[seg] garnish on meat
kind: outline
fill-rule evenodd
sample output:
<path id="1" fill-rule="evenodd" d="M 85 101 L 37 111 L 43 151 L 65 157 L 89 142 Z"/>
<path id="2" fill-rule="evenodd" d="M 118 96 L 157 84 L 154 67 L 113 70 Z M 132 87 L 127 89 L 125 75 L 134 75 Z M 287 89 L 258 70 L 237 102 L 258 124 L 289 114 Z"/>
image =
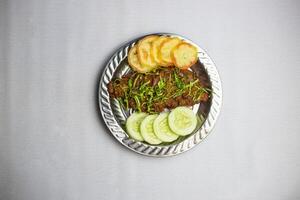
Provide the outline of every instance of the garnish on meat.
<path id="1" fill-rule="evenodd" d="M 144 74 L 135 72 L 132 72 L 119 79 L 115 79 L 108 84 L 108 90 L 111 98 L 116 98 L 123 107 L 127 109 L 131 108 L 137 111 L 151 113 L 162 112 L 165 108 L 170 109 L 180 106 L 191 106 L 202 101 L 207 101 L 210 96 L 211 90 L 203 85 L 198 77 L 194 72 L 186 70 L 181 70 L 177 68 L 162 68 L 155 71 Z"/>

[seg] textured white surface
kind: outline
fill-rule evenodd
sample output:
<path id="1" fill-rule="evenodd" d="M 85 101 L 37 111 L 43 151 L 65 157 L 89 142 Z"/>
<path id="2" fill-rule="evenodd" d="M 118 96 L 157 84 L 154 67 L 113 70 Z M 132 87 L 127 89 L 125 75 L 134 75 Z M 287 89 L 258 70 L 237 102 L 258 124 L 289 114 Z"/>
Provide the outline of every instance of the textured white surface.
<path id="1" fill-rule="evenodd" d="M 0 0 L 0 199 L 7 200 L 108 199 L 140 199 L 149 200 L 156 199 L 257 200 L 295 200 L 300 198 L 300 95 L 299 91 L 300 79 L 300 1 L 261 0 L 245 1 L 163 1 L 145 1 L 53 0 L 49 1 L 37 0 Z M 201 144 L 186 153 L 175 157 L 158 159 L 141 156 L 124 148 L 109 135 L 99 116 L 96 98 L 98 81 L 101 70 L 107 60 L 116 49 L 127 41 L 149 32 L 172 32 L 185 35 L 206 49 L 217 65 L 223 82 L 224 102 L 221 114 L 213 133 Z"/>

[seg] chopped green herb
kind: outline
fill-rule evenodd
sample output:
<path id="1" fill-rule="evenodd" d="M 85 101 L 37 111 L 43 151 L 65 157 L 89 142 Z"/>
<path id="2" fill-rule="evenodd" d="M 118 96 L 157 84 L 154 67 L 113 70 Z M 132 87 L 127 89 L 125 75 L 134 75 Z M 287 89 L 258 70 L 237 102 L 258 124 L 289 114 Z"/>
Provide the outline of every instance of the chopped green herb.
<path id="1" fill-rule="evenodd" d="M 159 109 L 168 107 L 165 105 L 171 105 L 168 100 L 176 98 L 177 103 L 173 104 L 175 105 L 180 104 L 181 100 L 184 104 L 184 98 L 191 98 L 195 102 L 201 101 L 201 99 L 205 93 L 209 95 L 213 92 L 210 88 L 203 87 L 199 80 L 195 74 L 190 74 L 175 68 L 160 68 L 158 70 L 144 74 L 138 73 L 133 73 L 125 77 L 120 79 L 116 79 L 113 83 L 114 91 L 115 92 L 114 97 L 116 97 L 119 102 L 121 106 L 125 107 L 126 109 L 133 108 L 139 111 L 142 111 L 150 113 L 155 113 Z"/>
<path id="2" fill-rule="evenodd" d="M 134 97 L 134 98 L 137 108 L 138 111 L 141 112 L 141 106 L 140 101 L 137 95 L 135 96 Z"/>

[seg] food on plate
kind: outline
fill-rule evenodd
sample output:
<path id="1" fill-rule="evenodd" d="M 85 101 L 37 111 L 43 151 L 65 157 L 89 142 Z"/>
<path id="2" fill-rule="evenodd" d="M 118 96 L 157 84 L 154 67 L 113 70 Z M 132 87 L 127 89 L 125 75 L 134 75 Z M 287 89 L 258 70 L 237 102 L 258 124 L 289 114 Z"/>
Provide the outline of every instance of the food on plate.
<path id="1" fill-rule="evenodd" d="M 131 108 L 136 111 L 142 112 L 153 113 L 161 112 L 165 109 L 172 109 L 181 106 L 192 106 L 198 103 L 207 101 L 209 98 L 211 90 L 208 86 L 194 71 L 182 70 L 173 67 L 171 68 L 162 68 L 158 69 L 154 72 L 150 72 L 145 74 L 135 72 L 131 72 L 120 78 L 111 81 L 108 85 L 108 91 L 111 98 L 116 98 L 125 109 Z"/>
<path id="2" fill-rule="evenodd" d="M 167 66 L 174 66 L 173 61 L 171 55 L 172 50 L 179 44 L 183 41 L 182 40 L 176 37 L 172 38 L 168 38 L 167 40 L 163 41 L 161 45 L 160 44 L 159 53 L 159 57 L 163 62 L 167 63 Z"/>
<path id="3" fill-rule="evenodd" d="M 197 118 L 193 111 L 190 109 L 186 107 L 177 107 L 169 114 L 168 119 L 169 126 L 170 128 L 175 134 L 183 136 L 191 134 L 193 132 L 197 125 Z"/>
<path id="4" fill-rule="evenodd" d="M 177 37 L 151 35 L 143 38 L 136 43 L 128 52 L 128 62 L 133 70 L 126 74 L 109 82 L 107 86 L 110 98 L 117 100 L 122 109 L 127 110 L 132 109 L 133 113 L 128 118 L 125 125 L 128 135 L 133 139 L 155 145 L 172 142 L 183 136 L 187 136 L 195 131 L 199 120 L 189 107 L 199 103 L 209 101 L 211 93 L 210 85 L 200 73 L 195 70 L 187 70 L 195 64 L 198 60 L 198 52 L 196 47 L 189 43 Z"/>
<path id="5" fill-rule="evenodd" d="M 142 136 L 141 137 L 140 128 L 141 123 L 148 115 L 148 114 L 140 112 L 141 113 L 136 113 L 138 112 L 134 113 L 127 119 L 126 124 L 126 129 L 128 134 L 133 138 L 139 141 L 143 141 L 144 140 Z"/>
<path id="6" fill-rule="evenodd" d="M 168 66 L 168 63 L 165 62 L 159 58 L 159 52 L 160 46 L 162 43 L 163 42 L 167 40 L 169 38 L 166 36 L 161 36 L 159 37 L 152 42 L 151 51 L 151 55 L 154 61 L 160 66 Z"/>
<path id="7" fill-rule="evenodd" d="M 184 42 L 183 42 L 179 44 L 173 49 L 172 53 L 172 59 L 175 66 L 181 69 L 187 69 L 196 63 L 198 59 L 197 54 L 198 54 L 197 51 L 196 47 L 188 43 Z"/>
<path id="8" fill-rule="evenodd" d="M 132 68 L 134 70 L 141 73 L 144 73 L 152 70 L 153 69 L 146 66 L 142 66 L 140 62 L 139 61 L 137 54 L 137 47 L 135 46 L 131 48 L 128 54 L 128 60 L 129 64 Z"/>
<path id="9" fill-rule="evenodd" d="M 157 118 L 157 114 L 153 114 L 146 117 L 142 122 L 140 126 L 140 130 L 141 134 L 145 141 L 149 143 L 150 144 L 159 144 L 163 142 L 155 135 L 153 127 L 154 120 Z"/>
<path id="10" fill-rule="evenodd" d="M 140 62 L 142 66 L 149 68 L 149 70 L 155 69 L 158 65 L 155 61 L 151 56 L 151 48 L 152 42 L 156 39 L 160 37 L 156 35 L 150 35 L 140 40 L 137 44 L 137 54 Z"/>
<path id="11" fill-rule="evenodd" d="M 181 69 L 187 69 L 196 63 L 198 59 L 198 55 L 197 48 L 191 44 L 177 37 L 162 36 L 156 35 L 150 35 L 143 38 L 137 42 L 138 43 L 131 48 L 128 54 L 128 62 L 133 70 L 141 73 L 145 73 L 153 71 L 160 67 L 168 67 L 175 66 Z"/>
<path id="12" fill-rule="evenodd" d="M 164 113 L 160 113 L 156 119 L 154 120 L 153 127 L 155 135 L 159 138 L 157 139 L 159 139 L 164 142 L 171 142 L 176 140 L 179 136 L 174 133 L 170 128 L 168 122 L 168 120 L 169 112 L 162 112 Z"/>

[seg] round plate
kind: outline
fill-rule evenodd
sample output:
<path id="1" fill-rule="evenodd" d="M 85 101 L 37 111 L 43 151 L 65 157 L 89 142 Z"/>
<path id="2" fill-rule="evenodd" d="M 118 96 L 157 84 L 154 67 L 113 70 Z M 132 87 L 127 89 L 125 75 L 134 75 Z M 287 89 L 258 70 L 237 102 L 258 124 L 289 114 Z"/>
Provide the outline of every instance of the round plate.
<path id="1" fill-rule="evenodd" d="M 180 137 L 175 141 L 171 143 L 157 145 L 153 145 L 135 140 L 129 137 L 124 126 L 127 118 L 132 112 L 132 110 L 126 111 L 119 105 L 118 101 L 109 97 L 107 85 L 110 81 L 116 78 L 119 78 L 125 74 L 129 73 L 131 69 L 128 64 L 127 55 L 129 50 L 140 38 L 135 39 L 119 49 L 112 57 L 106 65 L 100 80 L 98 93 L 99 107 L 104 121 L 112 135 L 122 144 L 128 148 L 138 153 L 149 156 L 160 157 L 173 156 L 184 152 L 192 148 L 202 141 L 211 131 L 216 121 L 219 114 L 222 102 L 222 91 L 220 78 L 215 65 L 211 59 L 204 50 L 190 40 L 182 36 L 176 34 L 162 33 L 155 33 L 158 35 L 176 36 L 192 44 L 197 47 L 199 60 L 191 69 L 198 74 L 198 75 L 206 85 L 212 89 L 212 93 L 209 101 L 194 105 L 192 109 L 202 122 L 198 126 L 194 133 L 184 137 Z"/>

